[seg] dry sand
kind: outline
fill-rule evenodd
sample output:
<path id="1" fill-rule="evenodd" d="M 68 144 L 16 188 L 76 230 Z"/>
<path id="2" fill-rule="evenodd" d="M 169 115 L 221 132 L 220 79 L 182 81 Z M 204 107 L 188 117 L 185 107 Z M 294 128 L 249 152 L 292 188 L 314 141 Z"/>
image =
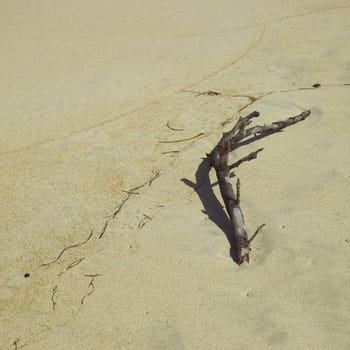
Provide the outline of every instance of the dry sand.
<path id="1" fill-rule="evenodd" d="M 349 215 L 350 193 L 349 101 L 350 65 L 350 1 L 267 1 L 261 2 L 163 1 L 8 1 L 0 2 L 1 79 L 0 144 L 1 189 L 0 220 L 0 349 L 7 349 L 250 349 L 350 349 L 350 222 Z M 234 154 L 236 158 L 260 147 L 266 148 L 255 161 L 245 164 L 237 171 L 242 183 L 242 204 L 250 233 L 263 221 L 267 225 L 253 243 L 251 264 L 238 267 L 230 257 L 230 246 L 225 234 L 228 222 L 207 181 L 199 191 L 200 197 L 188 184 L 196 181 L 196 172 L 204 156 L 240 115 L 255 110 L 262 112 L 260 123 L 281 119 L 297 114 L 304 109 L 312 109 L 311 118 L 283 132 L 242 148 Z M 174 143 L 158 143 L 191 137 L 200 133 L 204 135 L 191 141 Z M 220 92 L 218 96 L 198 95 L 208 90 Z M 121 192 L 145 184 L 131 194 Z M 205 178 L 204 163 L 197 179 Z M 113 219 L 110 215 L 121 205 L 121 209 Z M 158 175 L 150 186 L 147 182 Z"/>

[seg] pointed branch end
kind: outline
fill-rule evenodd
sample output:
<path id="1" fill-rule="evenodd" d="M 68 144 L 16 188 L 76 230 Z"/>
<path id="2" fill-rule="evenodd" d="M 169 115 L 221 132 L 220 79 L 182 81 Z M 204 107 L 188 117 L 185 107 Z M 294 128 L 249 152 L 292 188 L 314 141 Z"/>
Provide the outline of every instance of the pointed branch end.
<path id="1" fill-rule="evenodd" d="M 258 111 L 254 111 L 247 116 L 245 118 L 249 119 L 257 117 L 259 117 L 260 113 Z"/>
<path id="2" fill-rule="evenodd" d="M 241 256 L 237 262 L 238 265 L 241 265 L 245 263 L 249 263 L 249 256 L 250 255 L 246 254 L 242 256 Z"/>
<path id="3" fill-rule="evenodd" d="M 303 111 L 301 114 L 301 115 L 303 118 L 304 119 L 310 115 L 311 114 L 311 110 L 305 110 L 307 111 Z"/>

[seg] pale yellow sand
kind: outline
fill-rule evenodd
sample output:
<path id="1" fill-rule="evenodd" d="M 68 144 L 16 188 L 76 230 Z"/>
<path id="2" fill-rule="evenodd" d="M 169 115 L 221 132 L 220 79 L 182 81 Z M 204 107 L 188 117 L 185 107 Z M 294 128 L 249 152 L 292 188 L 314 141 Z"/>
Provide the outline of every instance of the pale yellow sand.
<path id="1" fill-rule="evenodd" d="M 1 74 L 0 147 L 1 186 L 0 223 L 0 349 L 350 349 L 350 233 L 349 207 L 350 203 L 349 92 L 350 75 L 349 65 L 350 1 L 299 1 L 286 3 L 270 0 L 266 2 L 170 2 L 2 1 L 0 5 Z M 282 119 L 299 113 L 304 109 L 312 109 L 311 118 L 283 132 L 242 148 L 234 154 L 236 158 L 260 147 L 266 148 L 255 161 L 245 164 L 237 171 L 242 183 L 242 204 L 250 233 L 263 221 L 267 225 L 252 245 L 251 264 L 239 267 L 232 262 L 229 243 L 220 225 L 226 225 L 224 213 L 213 199 L 208 184 L 200 190 L 206 206 L 187 183 L 195 181 L 195 174 L 205 155 L 241 114 L 256 110 L 262 113 L 259 123 Z M 129 194 L 122 192 L 143 184 L 128 199 L 114 219 L 110 216 Z M 175 143 L 159 143 L 198 136 L 195 140 Z M 219 96 L 197 95 L 208 90 L 220 92 Z M 306 89 L 316 83 L 322 84 L 319 89 Z M 210 220 L 204 210 L 215 216 L 215 221 Z M 147 182 L 159 174 L 150 187 Z M 97 239 L 108 222 L 102 238 Z"/>

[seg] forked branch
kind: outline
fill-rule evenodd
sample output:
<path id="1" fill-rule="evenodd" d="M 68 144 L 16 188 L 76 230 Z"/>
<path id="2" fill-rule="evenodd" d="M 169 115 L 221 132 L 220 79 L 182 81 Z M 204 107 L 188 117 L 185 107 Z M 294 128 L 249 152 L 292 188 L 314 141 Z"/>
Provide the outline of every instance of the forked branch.
<path id="1" fill-rule="evenodd" d="M 209 155 L 212 165 L 215 169 L 221 193 L 231 224 L 233 237 L 235 242 L 236 258 L 239 265 L 245 262 L 249 262 L 250 248 L 250 243 L 256 236 L 264 224 L 259 227 L 249 240 L 247 231 L 242 211 L 240 207 L 240 182 L 238 178 L 236 185 L 236 193 L 233 189 L 230 178 L 232 177 L 230 171 L 245 162 L 256 158 L 258 153 L 262 151 L 262 148 L 245 156 L 231 165 L 228 164 L 228 156 L 231 151 L 238 147 L 240 142 L 250 137 L 248 140 L 253 142 L 257 138 L 261 138 L 270 135 L 307 118 L 312 111 L 308 110 L 293 117 L 267 125 L 259 125 L 247 128 L 251 123 L 253 118 L 259 117 L 259 112 L 253 112 L 245 117 L 239 119 L 234 127 L 229 132 L 224 134 L 220 141 Z"/>

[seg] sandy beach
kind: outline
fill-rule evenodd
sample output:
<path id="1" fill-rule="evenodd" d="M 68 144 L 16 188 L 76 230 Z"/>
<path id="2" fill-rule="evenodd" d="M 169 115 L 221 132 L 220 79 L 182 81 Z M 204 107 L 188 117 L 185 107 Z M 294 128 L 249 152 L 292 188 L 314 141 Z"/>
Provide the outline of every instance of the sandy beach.
<path id="1" fill-rule="evenodd" d="M 149 2 L 63 0 L 58 2 L 5 0 L 0 3 L 0 104 L 0 239 L 0 348 L 16 350 L 155 349 L 287 349 L 350 350 L 350 143 L 350 1 L 251 1 L 246 4 L 237 1 Z M 250 235 L 262 223 L 267 224 L 253 242 L 249 264 L 238 266 L 230 256 L 229 225 L 213 170 L 205 156 L 240 117 L 256 110 L 262 114 L 253 123 L 266 124 L 293 116 L 310 109 L 309 118 L 278 133 L 241 147 L 232 153 L 232 162 L 263 146 L 257 159 L 241 165 L 235 173 L 241 182 L 241 203 Z"/>

